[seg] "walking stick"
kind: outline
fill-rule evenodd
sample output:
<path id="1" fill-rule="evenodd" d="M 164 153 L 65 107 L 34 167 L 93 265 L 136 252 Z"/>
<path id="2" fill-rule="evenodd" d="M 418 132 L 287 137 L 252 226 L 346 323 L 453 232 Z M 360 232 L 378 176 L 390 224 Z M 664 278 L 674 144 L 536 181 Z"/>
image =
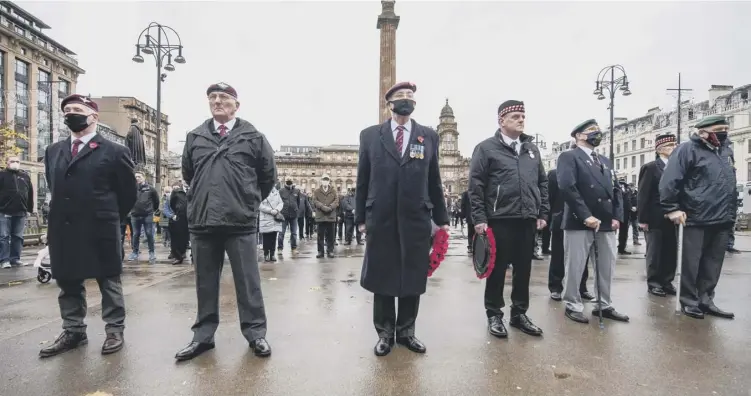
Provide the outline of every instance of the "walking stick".
<path id="1" fill-rule="evenodd" d="M 604 324 L 602 314 L 602 304 L 600 286 L 600 282 L 598 264 L 598 255 L 599 257 L 597 242 L 597 231 L 593 229 L 593 235 L 594 237 L 592 245 L 594 252 L 593 265 L 595 274 L 596 290 L 596 295 L 598 307 L 599 325 L 600 329 L 604 329 Z"/>
<path id="2" fill-rule="evenodd" d="M 676 304 L 675 309 L 676 313 L 681 313 L 681 305 L 680 300 L 682 281 L 681 283 L 682 263 L 683 239 L 684 228 L 683 224 L 678 224 L 677 249 L 677 256 L 676 273 L 678 281 L 678 292 L 676 298 Z"/>

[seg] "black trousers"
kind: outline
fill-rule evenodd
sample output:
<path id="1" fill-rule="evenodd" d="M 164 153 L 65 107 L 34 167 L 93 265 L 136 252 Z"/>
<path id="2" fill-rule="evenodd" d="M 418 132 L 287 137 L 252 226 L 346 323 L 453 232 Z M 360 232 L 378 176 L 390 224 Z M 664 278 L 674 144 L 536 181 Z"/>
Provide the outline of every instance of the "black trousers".
<path id="1" fill-rule="evenodd" d="M 489 225 L 495 235 L 496 255 L 495 266 L 492 273 L 487 279 L 485 287 L 484 301 L 487 317 L 503 316 L 502 309 L 505 305 L 503 294 L 506 272 L 509 264 L 513 264 L 511 302 L 511 317 L 526 313 L 529 305 L 529 285 L 533 252 L 536 233 L 536 219 L 510 219 L 508 220 L 490 220 Z"/>
<path id="2" fill-rule="evenodd" d="M 274 231 L 273 232 L 269 232 L 261 234 L 262 240 L 262 245 L 264 256 L 270 255 L 274 256 L 276 245 L 278 232 Z"/>
<path id="3" fill-rule="evenodd" d="M 297 218 L 298 226 L 298 232 L 299 238 L 301 238 L 302 239 L 305 235 L 304 230 L 305 232 L 305 217 L 303 216 Z"/>
<path id="4" fill-rule="evenodd" d="M 86 332 L 87 327 L 84 321 L 87 313 L 86 291 L 83 280 L 57 280 L 57 284 L 60 289 L 58 300 L 61 315 L 63 322 L 63 329 L 70 332 Z M 125 308 L 123 291 L 120 275 L 106 278 L 98 278 L 97 282 L 101 293 L 102 319 L 106 323 L 105 330 L 106 334 L 124 332 Z"/>
<path id="5" fill-rule="evenodd" d="M 677 231 L 675 225 L 666 219 L 660 227 L 651 228 L 645 232 L 646 238 L 646 255 L 647 281 L 648 287 L 663 287 L 672 284 L 675 277 L 677 262 Z"/>
<path id="6" fill-rule="evenodd" d="M 310 238 L 311 236 L 315 231 L 317 226 L 314 220 L 315 219 L 311 217 L 307 217 L 305 223 L 305 232 L 306 238 Z"/>
<path id="7" fill-rule="evenodd" d="M 172 257 L 178 260 L 184 259 L 188 246 L 190 238 L 188 227 L 187 218 L 182 218 L 178 214 L 178 221 L 169 220 L 169 229 L 171 240 L 170 250 L 171 248 Z"/>
<path id="8" fill-rule="evenodd" d="M 621 252 L 625 250 L 627 244 L 630 220 L 632 215 L 630 208 L 625 208 L 624 221 L 621 225 L 618 231 L 618 251 Z"/>
<path id="9" fill-rule="evenodd" d="M 337 224 L 333 222 L 320 222 L 316 224 L 318 228 L 317 237 L 318 253 L 324 253 L 324 243 L 325 241 L 326 252 L 330 253 L 334 253 L 334 228 Z"/>
<path id="10" fill-rule="evenodd" d="M 467 228 L 468 248 L 472 250 L 472 245 L 475 233 L 474 224 L 467 223 Z"/>
<path id="11" fill-rule="evenodd" d="M 373 319 L 375 328 L 378 334 L 379 338 L 394 338 L 395 334 L 398 338 L 414 336 L 416 319 L 418 313 L 420 296 L 411 296 L 398 298 L 398 316 L 395 305 L 395 297 L 376 294 L 374 294 L 373 307 Z"/>
<path id="12" fill-rule="evenodd" d="M 551 251 L 548 282 L 548 288 L 551 293 L 555 292 L 559 293 L 563 293 L 563 286 L 562 282 L 565 275 L 564 250 L 564 230 L 553 230 L 551 233 Z M 587 291 L 587 287 L 586 283 L 588 279 L 588 267 L 585 265 L 583 274 L 579 289 L 580 293 L 583 293 Z"/>
<path id="13" fill-rule="evenodd" d="M 354 233 L 357 242 L 360 243 L 362 238 L 362 235 L 358 227 L 355 227 L 354 221 L 354 217 L 345 217 L 345 242 L 349 244 L 352 240 Z"/>
<path id="14" fill-rule="evenodd" d="M 341 220 L 337 220 L 336 225 L 336 232 L 338 240 L 342 241 L 343 231 L 344 221 L 342 218 Z"/>
<path id="15" fill-rule="evenodd" d="M 542 229 L 541 234 L 542 251 L 545 255 L 550 253 L 550 246 L 552 234 L 550 229 L 550 225 L 548 224 Z"/>
<path id="16" fill-rule="evenodd" d="M 681 282 L 680 293 L 680 301 L 683 306 L 712 306 L 715 293 L 715 289 L 720 277 L 730 232 L 731 224 L 723 225 L 685 227 L 682 256 Z"/>

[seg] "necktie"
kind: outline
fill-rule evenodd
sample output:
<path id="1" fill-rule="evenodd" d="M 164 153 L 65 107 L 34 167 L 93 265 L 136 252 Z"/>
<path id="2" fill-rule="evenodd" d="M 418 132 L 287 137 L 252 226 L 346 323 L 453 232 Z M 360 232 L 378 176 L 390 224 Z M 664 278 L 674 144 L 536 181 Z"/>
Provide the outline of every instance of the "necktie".
<path id="1" fill-rule="evenodd" d="M 602 165 L 597 154 L 598 153 L 592 152 L 591 155 L 596 166 L 597 165 L 602 171 Z"/>
<path id="2" fill-rule="evenodd" d="M 83 142 L 79 139 L 75 139 L 73 142 L 72 152 L 72 156 L 75 157 L 79 152 L 79 144 L 80 146 Z"/>
<path id="3" fill-rule="evenodd" d="M 402 126 L 398 126 L 397 129 L 396 145 L 397 151 L 400 155 L 402 155 L 404 132 L 405 128 Z"/>
<path id="4" fill-rule="evenodd" d="M 218 129 L 219 129 L 219 135 L 222 137 L 226 136 L 228 128 L 224 125 L 222 125 L 224 124 L 220 125 Z"/>
<path id="5" fill-rule="evenodd" d="M 518 150 L 517 149 L 518 143 L 517 141 L 513 141 L 511 144 L 511 148 L 513 149 L 516 154 L 518 154 Z"/>

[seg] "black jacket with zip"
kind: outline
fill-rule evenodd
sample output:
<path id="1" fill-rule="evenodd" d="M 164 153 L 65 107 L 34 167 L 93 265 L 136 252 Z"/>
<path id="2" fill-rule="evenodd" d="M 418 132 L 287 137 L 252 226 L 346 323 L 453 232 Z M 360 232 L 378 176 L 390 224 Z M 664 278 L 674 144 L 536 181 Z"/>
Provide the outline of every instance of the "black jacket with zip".
<path id="1" fill-rule="evenodd" d="M 8 215 L 19 215 L 34 212 L 33 186 L 29 175 L 26 171 L 5 169 L 0 172 L 0 213 Z"/>
<path id="2" fill-rule="evenodd" d="M 499 129 L 493 137 L 487 139 L 476 146 L 471 159 L 470 168 L 469 196 L 471 202 L 472 224 L 486 223 L 490 220 L 511 219 L 547 219 L 549 214 L 548 181 L 539 150 L 532 142 L 532 137 L 522 134 L 519 139 L 521 146 L 518 154 L 503 141 Z"/>

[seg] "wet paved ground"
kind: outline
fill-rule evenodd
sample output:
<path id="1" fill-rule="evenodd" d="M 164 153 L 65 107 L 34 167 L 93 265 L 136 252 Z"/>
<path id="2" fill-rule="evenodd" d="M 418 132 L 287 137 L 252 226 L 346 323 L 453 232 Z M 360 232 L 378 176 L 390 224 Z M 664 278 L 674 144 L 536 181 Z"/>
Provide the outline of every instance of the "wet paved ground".
<path id="1" fill-rule="evenodd" d="M 38 350 L 53 340 L 60 330 L 55 285 L 32 282 L 0 289 L 0 395 L 85 395 L 98 391 L 118 396 L 185 395 L 452 395 L 656 395 L 751 395 L 751 307 L 751 253 L 727 257 L 716 299 L 718 306 L 735 312 L 738 318 L 732 321 L 717 319 L 695 320 L 674 314 L 674 300 L 654 297 L 646 293 L 643 256 L 639 254 L 619 260 L 613 292 L 616 307 L 631 316 L 631 324 L 607 322 L 603 331 L 594 322 L 584 326 L 564 319 L 562 304 L 549 300 L 547 288 L 547 260 L 534 262 L 530 316 L 545 332 L 543 338 L 533 338 L 510 328 L 509 340 L 497 340 L 487 334 L 483 303 L 483 283 L 475 277 L 462 240 L 453 240 L 451 254 L 429 281 L 428 291 L 421 301 L 416 333 L 428 346 L 428 353 L 420 356 L 398 347 L 386 358 L 376 358 L 371 351 L 377 337 L 372 327 L 371 296 L 358 286 L 362 248 L 339 249 L 340 258 L 316 260 L 314 243 L 303 242 L 298 256 L 262 266 L 263 289 L 269 322 L 268 339 L 273 349 L 272 357 L 265 360 L 254 357 L 240 334 L 231 275 L 228 267 L 222 283 L 222 323 L 217 334 L 217 348 L 190 362 L 175 365 L 173 354 L 190 340 L 195 310 L 194 279 L 189 267 L 162 265 L 128 268 L 124 281 L 128 314 L 125 349 L 118 354 L 102 357 L 99 350 L 104 338 L 97 287 L 89 286 L 89 345 L 56 358 L 38 360 Z M 737 248 L 751 251 L 751 236 L 738 236 Z"/>

